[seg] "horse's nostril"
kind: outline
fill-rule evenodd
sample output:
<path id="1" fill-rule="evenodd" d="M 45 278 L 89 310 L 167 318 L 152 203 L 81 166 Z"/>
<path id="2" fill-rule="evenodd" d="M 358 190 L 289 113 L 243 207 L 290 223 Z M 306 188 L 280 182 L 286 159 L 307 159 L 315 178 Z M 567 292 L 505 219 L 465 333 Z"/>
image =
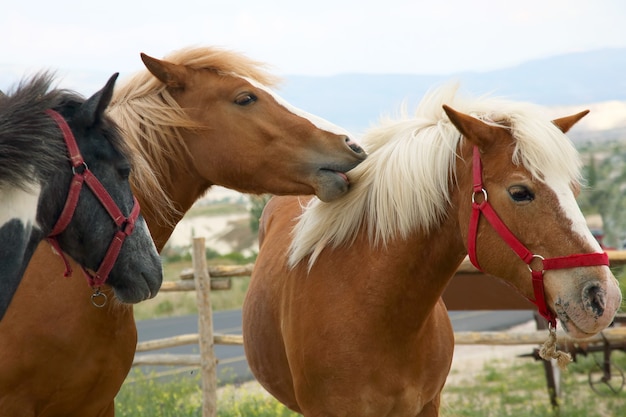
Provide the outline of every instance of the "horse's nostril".
<path id="1" fill-rule="evenodd" d="M 352 150 L 356 153 L 360 153 L 359 154 L 364 152 L 363 148 L 360 147 L 357 143 L 353 141 L 348 137 L 346 137 L 345 140 L 345 142 L 351 150 Z"/>
<path id="2" fill-rule="evenodd" d="M 591 285 L 586 287 L 583 291 L 583 295 L 582 299 L 584 304 L 584 306 L 588 313 L 596 317 L 602 316 L 604 312 L 606 304 L 605 293 L 603 289 L 598 285 Z"/>

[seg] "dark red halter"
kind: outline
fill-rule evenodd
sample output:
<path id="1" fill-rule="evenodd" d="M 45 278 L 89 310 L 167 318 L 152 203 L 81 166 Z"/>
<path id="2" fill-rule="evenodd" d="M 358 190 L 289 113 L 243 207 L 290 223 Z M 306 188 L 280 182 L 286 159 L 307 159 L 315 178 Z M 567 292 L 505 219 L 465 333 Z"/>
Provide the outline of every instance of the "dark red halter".
<path id="1" fill-rule="evenodd" d="M 65 119 L 58 113 L 52 110 L 48 110 L 45 112 L 56 121 L 63 133 L 74 175 L 73 176 L 65 205 L 59 219 L 47 238 L 50 243 L 62 257 L 66 267 L 65 276 L 70 276 L 72 272 L 71 268 L 61 249 L 57 238 L 68 226 L 73 216 L 78 203 L 80 192 L 85 183 L 107 211 L 119 229 L 115 234 L 109 247 L 97 271 L 93 274 L 81 265 L 90 286 L 97 288 L 105 283 L 118 257 L 125 238 L 132 234 L 137 219 L 140 211 L 140 205 L 134 196 L 134 205 L 129 217 L 125 217 L 104 187 L 89 169 L 81 155 L 75 139 Z"/>
<path id="2" fill-rule="evenodd" d="M 538 308 L 539 313 L 548 321 L 552 328 L 556 328 L 556 316 L 548 307 L 545 297 L 543 277 L 544 270 L 563 269 L 578 267 L 609 265 L 608 255 L 604 252 L 600 253 L 575 254 L 566 256 L 546 259 L 529 251 L 514 235 L 502 221 L 488 201 L 487 192 L 483 187 L 482 174 L 482 164 L 479 149 L 475 146 L 473 150 L 473 180 L 472 211 L 468 234 L 468 252 L 470 260 L 477 269 L 481 270 L 477 259 L 476 244 L 479 218 L 482 213 L 489 223 L 516 254 L 528 265 L 532 278 L 535 300 L 531 300 Z M 536 258 L 541 262 L 541 269 L 534 269 L 531 265 Z M 477 194 L 482 194 L 484 200 L 479 203 L 475 200 Z"/>

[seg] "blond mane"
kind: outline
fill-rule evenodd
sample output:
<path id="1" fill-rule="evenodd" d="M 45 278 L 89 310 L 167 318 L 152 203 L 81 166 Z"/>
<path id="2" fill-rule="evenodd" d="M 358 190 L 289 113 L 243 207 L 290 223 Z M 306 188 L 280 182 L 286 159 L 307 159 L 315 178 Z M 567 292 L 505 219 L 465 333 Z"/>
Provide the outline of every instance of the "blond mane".
<path id="1" fill-rule="evenodd" d="M 163 224 L 171 224 L 177 211 L 170 197 L 165 190 L 172 187 L 172 171 L 185 172 L 188 168 L 185 161 L 189 153 L 182 136 L 184 130 L 193 129 L 209 130 L 210 126 L 202 126 L 189 119 L 184 111 L 173 98 L 164 84 L 145 69 L 132 76 L 124 85 L 116 89 L 108 111 L 123 131 L 135 157 L 131 182 L 136 192 L 141 194 L 154 205 L 153 214 L 159 216 L 159 222 Z M 265 72 L 263 64 L 231 51 L 218 48 L 200 47 L 181 49 L 164 58 L 166 61 L 187 66 L 193 69 L 208 69 L 223 75 L 249 78 L 268 86 L 274 85 L 279 79 Z"/>
<path id="2" fill-rule="evenodd" d="M 450 198 L 450 185 L 454 180 L 456 151 L 462 138 L 441 107 L 445 103 L 456 110 L 511 130 L 516 142 L 516 148 L 513 153 L 513 164 L 525 166 L 532 175 L 540 180 L 557 177 L 570 182 L 579 182 L 581 163 L 578 153 L 572 144 L 558 128 L 545 117 L 545 111 L 530 104 L 485 97 L 475 99 L 465 98 L 457 94 L 458 84 L 449 84 L 429 92 L 418 106 L 414 117 L 408 117 L 405 112 L 395 120 L 389 118 L 382 120 L 379 126 L 369 129 L 363 139 L 363 145 L 369 154 L 368 158 L 348 174 L 354 188 L 341 199 L 326 204 L 315 198 L 304 208 L 293 231 L 293 238 L 288 262 L 292 268 L 309 255 L 310 268 L 324 248 L 351 244 L 362 227 L 367 231 L 371 245 L 386 245 L 389 239 L 404 238 L 414 231 L 428 235 L 446 216 Z"/>

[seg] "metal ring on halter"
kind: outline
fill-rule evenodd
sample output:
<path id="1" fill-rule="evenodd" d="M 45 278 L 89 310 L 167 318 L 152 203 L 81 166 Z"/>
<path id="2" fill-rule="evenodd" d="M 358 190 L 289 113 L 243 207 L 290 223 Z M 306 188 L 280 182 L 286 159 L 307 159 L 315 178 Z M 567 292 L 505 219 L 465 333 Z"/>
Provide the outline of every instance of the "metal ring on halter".
<path id="1" fill-rule="evenodd" d="M 88 170 L 88 166 L 87 166 L 86 162 L 82 162 L 82 170 L 81 173 L 83 173 L 87 171 Z M 75 176 L 77 173 L 77 166 L 72 166 L 72 172 Z M 81 166 L 81 165 L 78 165 L 78 167 Z"/>
<path id="2" fill-rule="evenodd" d="M 94 292 L 91 296 L 91 301 L 94 306 L 100 308 L 104 307 L 107 303 L 108 299 L 107 295 L 101 292 L 99 287 L 95 288 Z M 96 301 L 98 298 L 102 298 L 102 302 L 100 303 Z"/>
<path id="3" fill-rule="evenodd" d="M 540 255 L 533 255 L 530 262 L 527 265 L 528 268 L 531 273 L 534 272 L 534 271 L 531 266 L 532 263 L 534 259 L 540 259 L 542 262 L 542 266 L 540 270 L 537 270 L 543 272 L 544 270 L 543 265 L 543 261 L 546 259 Z"/>
<path id="4" fill-rule="evenodd" d="M 483 188 L 482 187 L 481 191 L 483 195 L 484 200 L 482 201 L 484 202 L 488 200 L 487 191 Z M 471 202 L 474 203 L 475 203 L 475 195 L 478 193 L 474 192 L 472 193 Z"/>

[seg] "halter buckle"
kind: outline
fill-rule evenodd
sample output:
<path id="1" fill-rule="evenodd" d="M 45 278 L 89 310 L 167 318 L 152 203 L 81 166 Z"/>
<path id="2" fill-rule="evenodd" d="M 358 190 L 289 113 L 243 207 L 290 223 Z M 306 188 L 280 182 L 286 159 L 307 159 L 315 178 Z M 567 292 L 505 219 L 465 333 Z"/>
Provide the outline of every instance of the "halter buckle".
<path id="1" fill-rule="evenodd" d="M 482 193 L 483 197 L 483 202 L 484 202 L 488 201 L 488 197 L 487 192 L 484 188 L 481 188 L 480 192 Z M 477 193 L 476 191 L 472 193 L 471 200 L 472 204 L 477 204 L 475 201 L 475 197 Z"/>
<path id="2" fill-rule="evenodd" d="M 527 265 L 528 268 L 531 273 L 536 272 L 540 272 L 543 274 L 544 270 L 543 260 L 544 262 L 545 258 L 540 255 L 533 254 L 531 259 L 530 260 Z M 541 265 L 540 269 L 533 269 L 531 265 L 535 259 L 539 259 L 541 261 Z"/>
<path id="3" fill-rule="evenodd" d="M 126 236 L 130 236 L 133 232 L 135 227 L 135 223 L 134 220 L 128 219 L 120 226 L 120 231 L 126 235 Z"/>
<path id="4" fill-rule="evenodd" d="M 75 166 L 72 166 L 72 171 L 73 175 L 82 175 L 87 171 L 89 170 L 88 165 L 83 160 L 83 162 Z"/>

